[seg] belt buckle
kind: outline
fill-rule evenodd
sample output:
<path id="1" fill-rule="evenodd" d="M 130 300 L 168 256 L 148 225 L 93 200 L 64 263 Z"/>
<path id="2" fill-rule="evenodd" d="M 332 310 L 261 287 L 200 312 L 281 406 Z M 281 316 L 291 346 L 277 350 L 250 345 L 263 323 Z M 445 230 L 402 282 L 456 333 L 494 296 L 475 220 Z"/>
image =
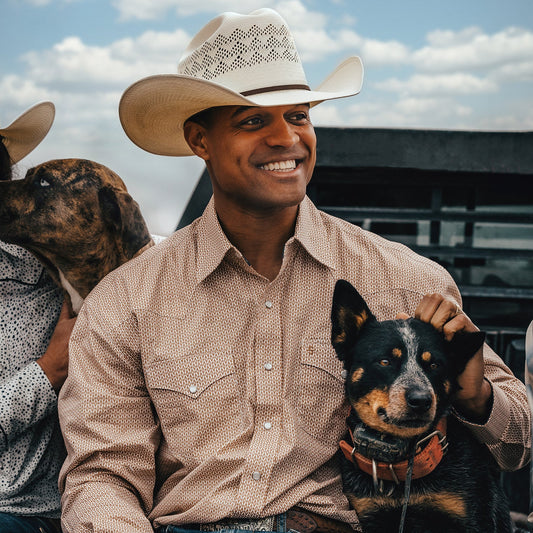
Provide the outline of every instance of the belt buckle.
<path id="1" fill-rule="evenodd" d="M 275 516 L 254 520 L 237 521 L 223 520 L 217 522 L 205 524 L 200 524 L 199 527 L 200 531 L 212 532 L 224 529 L 234 529 L 250 531 L 273 531 Z"/>

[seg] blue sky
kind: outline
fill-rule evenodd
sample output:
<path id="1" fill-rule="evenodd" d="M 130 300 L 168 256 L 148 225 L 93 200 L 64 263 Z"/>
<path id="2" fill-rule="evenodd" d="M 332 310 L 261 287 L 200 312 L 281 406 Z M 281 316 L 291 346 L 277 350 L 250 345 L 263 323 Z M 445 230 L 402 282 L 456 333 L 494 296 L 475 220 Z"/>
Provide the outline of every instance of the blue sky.
<path id="1" fill-rule="evenodd" d="M 56 121 L 47 139 L 18 165 L 18 172 L 21 177 L 29 167 L 51 158 L 84 157 L 107 165 L 121 176 L 140 206 L 152 232 L 167 235 L 172 232 L 202 170 L 202 163 L 194 157 L 173 158 L 150 155 L 133 145 L 124 134 L 118 119 L 118 103 L 123 90 L 140 78 L 154 74 L 175 72 L 179 57 L 194 34 L 213 17 L 223 11 L 249 12 L 262 6 L 277 9 L 291 25 L 311 87 L 318 85 L 347 55 L 360 55 L 365 65 L 365 81 L 360 96 L 324 103 L 312 110 L 312 120 L 317 126 L 374 127 L 484 130 L 533 130 L 533 0 L 402 0 L 282 0 L 269 2 L 250 0 L 1 0 L 0 33 L 0 126 L 6 126 L 37 101 L 52 100 L 56 105 Z"/>

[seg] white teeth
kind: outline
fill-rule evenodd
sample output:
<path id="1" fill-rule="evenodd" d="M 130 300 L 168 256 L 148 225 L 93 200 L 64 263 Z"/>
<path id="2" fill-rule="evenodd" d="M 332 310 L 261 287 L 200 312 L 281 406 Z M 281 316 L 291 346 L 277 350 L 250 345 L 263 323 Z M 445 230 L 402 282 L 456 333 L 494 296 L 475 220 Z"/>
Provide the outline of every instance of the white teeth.
<path id="1" fill-rule="evenodd" d="M 271 171 L 288 171 L 292 170 L 296 168 L 296 160 L 288 160 L 286 161 L 282 161 L 269 163 L 260 166 L 261 169 Z"/>

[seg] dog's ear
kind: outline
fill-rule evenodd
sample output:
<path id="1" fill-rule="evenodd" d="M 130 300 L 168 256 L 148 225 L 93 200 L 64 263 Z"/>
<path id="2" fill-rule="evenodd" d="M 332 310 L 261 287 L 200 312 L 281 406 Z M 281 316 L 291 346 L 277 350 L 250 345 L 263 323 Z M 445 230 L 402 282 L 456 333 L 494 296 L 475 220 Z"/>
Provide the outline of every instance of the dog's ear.
<path id="1" fill-rule="evenodd" d="M 100 205 L 105 223 L 113 229 L 115 235 L 117 235 L 117 244 L 119 251 L 123 253 L 126 259 L 131 259 L 137 251 L 150 241 L 151 237 L 141 213 L 138 205 L 129 194 L 125 191 L 111 187 L 102 187 L 98 192 Z"/>
<path id="2" fill-rule="evenodd" d="M 366 322 L 376 320 L 367 305 L 365 301 L 356 289 L 346 280 L 341 279 L 336 282 L 334 291 L 331 315 L 332 328 L 331 339 L 332 344 L 340 360 L 345 361 L 348 351 L 354 344 Z"/>
<path id="3" fill-rule="evenodd" d="M 471 332 L 459 331 L 458 330 L 450 341 L 445 341 L 448 349 L 449 356 L 454 366 L 454 371 L 458 377 L 463 372 L 467 364 L 474 355 L 482 346 L 485 340 L 486 333 L 482 331 Z"/>

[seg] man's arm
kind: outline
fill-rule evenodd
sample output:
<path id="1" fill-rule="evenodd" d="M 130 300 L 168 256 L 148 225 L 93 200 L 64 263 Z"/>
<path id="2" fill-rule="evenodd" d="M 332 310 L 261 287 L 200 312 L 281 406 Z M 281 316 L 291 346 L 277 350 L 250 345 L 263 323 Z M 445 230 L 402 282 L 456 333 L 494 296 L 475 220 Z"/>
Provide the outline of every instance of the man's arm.
<path id="1" fill-rule="evenodd" d="M 155 478 L 155 453 L 159 443 L 159 430 L 144 383 L 139 354 L 139 339 L 135 317 L 117 317 L 118 313 L 94 302 L 94 309 L 87 300 L 81 311 L 71 338 L 69 374 L 59 396 L 59 414 L 68 454 L 59 479 L 63 511 L 62 520 L 64 529 L 69 532 L 108 531 L 129 533 L 154 531 L 147 517 L 152 507 Z"/>
<path id="2" fill-rule="evenodd" d="M 502 469 L 511 470 L 519 468 L 528 462 L 531 448 L 530 413 L 528 406 L 525 385 L 517 379 L 499 357 L 485 344 L 469 362 L 458 380 L 461 388 L 456 395 L 453 403 L 457 415 L 471 430 L 479 440 L 487 445 Z M 454 301 L 438 294 L 425 295 L 415 311 L 415 317 L 432 324 L 443 333 L 449 341 L 457 331 L 477 331 L 478 329 L 464 312 L 460 310 Z"/>

